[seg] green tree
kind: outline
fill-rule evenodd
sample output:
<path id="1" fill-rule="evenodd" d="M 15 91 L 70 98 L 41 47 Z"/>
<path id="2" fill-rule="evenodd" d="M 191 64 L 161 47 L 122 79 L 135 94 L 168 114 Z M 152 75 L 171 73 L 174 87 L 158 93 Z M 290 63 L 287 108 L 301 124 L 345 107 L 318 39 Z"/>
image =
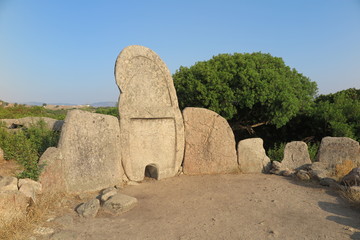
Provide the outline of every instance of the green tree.
<path id="1" fill-rule="evenodd" d="M 312 113 L 314 119 L 323 122 L 321 130 L 323 137 L 327 135 L 341 137 L 348 137 L 352 138 L 356 140 L 360 140 L 360 89 L 351 88 L 351 89 L 344 90 L 333 94 L 321 95 L 316 99 L 314 107 Z"/>
<path id="2" fill-rule="evenodd" d="M 283 126 L 300 112 L 310 109 L 315 95 L 317 91 L 317 85 L 308 78 L 287 66 L 281 58 L 272 56 L 268 54 L 258 52 L 250 54 L 248 53 L 222 54 L 218 55 L 207 61 L 198 62 L 194 65 L 190 67 L 180 67 L 173 76 L 174 82 L 179 100 L 180 108 L 191 107 L 202 107 L 210 109 L 218 113 L 224 117 L 230 122 L 234 129 L 244 128 L 251 132 L 253 127 L 269 124 L 279 127 Z"/>

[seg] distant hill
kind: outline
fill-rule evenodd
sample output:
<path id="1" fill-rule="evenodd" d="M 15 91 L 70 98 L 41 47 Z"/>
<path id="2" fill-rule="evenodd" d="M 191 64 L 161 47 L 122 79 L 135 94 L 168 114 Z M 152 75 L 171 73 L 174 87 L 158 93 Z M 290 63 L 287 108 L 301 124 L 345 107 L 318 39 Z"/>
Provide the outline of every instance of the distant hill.
<path id="1" fill-rule="evenodd" d="M 96 103 L 89 104 L 92 106 L 95 107 L 115 107 L 117 104 L 117 102 L 98 102 Z"/>
<path id="2" fill-rule="evenodd" d="M 23 102 L 19 104 L 23 104 L 33 106 L 41 106 L 45 103 L 44 102 Z M 48 105 L 57 105 L 66 106 L 77 105 L 77 104 L 61 103 L 46 103 Z"/>
<path id="3" fill-rule="evenodd" d="M 83 104 L 85 105 L 89 105 L 95 107 L 115 107 L 117 103 L 118 102 L 113 102 L 109 101 L 107 102 L 98 102 L 90 104 Z M 70 106 L 75 106 L 80 104 L 61 103 L 46 103 L 47 105 Z M 24 104 L 34 106 L 41 106 L 45 103 L 41 102 L 23 102 L 20 104 Z"/>

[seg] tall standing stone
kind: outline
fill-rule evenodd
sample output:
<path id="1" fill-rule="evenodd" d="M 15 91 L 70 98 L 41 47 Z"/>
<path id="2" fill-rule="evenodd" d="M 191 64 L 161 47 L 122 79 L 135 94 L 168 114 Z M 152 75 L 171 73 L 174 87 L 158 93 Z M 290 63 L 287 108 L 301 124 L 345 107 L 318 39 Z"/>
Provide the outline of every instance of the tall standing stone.
<path id="1" fill-rule="evenodd" d="M 233 132 L 228 123 L 225 119 L 216 113 L 207 109 L 188 107 L 183 110 L 183 114 L 185 127 L 185 153 L 183 167 L 184 174 L 207 174 L 226 173 L 237 172 L 238 168 L 235 139 Z"/>
<path id="2" fill-rule="evenodd" d="M 355 165 L 360 166 L 360 149 L 359 142 L 349 138 L 345 137 L 324 137 L 321 142 L 319 149 L 317 158 L 319 162 L 323 162 L 333 166 L 337 164 L 341 164 L 345 160 L 349 160 L 355 163 Z"/>
<path id="3" fill-rule="evenodd" d="M 45 168 L 40 177 L 44 190 L 64 191 L 70 193 L 77 193 L 94 191 L 98 190 L 121 183 L 123 179 L 123 170 L 121 162 L 120 145 L 120 133 L 119 122 L 117 118 L 112 116 L 87 112 L 79 110 L 68 111 L 57 148 L 48 148 L 40 159 L 40 164 L 45 164 Z"/>
<path id="4" fill-rule="evenodd" d="M 270 165 L 270 159 L 266 154 L 265 150 L 263 146 L 263 140 L 260 138 L 252 138 L 243 140 L 238 143 L 238 160 L 240 171 L 244 173 L 255 173 L 268 172 Z"/>
<path id="5" fill-rule="evenodd" d="M 284 157 L 281 163 L 282 167 L 285 168 L 292 169 L 296 169 L 306 164 L 311 164 L 310 156 L 308 150 L 307 144 L 305 142 L 299 141 L 293 141 L 291 142 L 286 144 L 284 151 Z"/>
<path id="6" fill-rule="evenodd" d="M 143 180 L 146 171 L 152 177 L 158 179 L 175 176 L 182 162 L 184 147 L 184 127 L 181 113 L 178 107 L 178 102 L 171 74 L 165 64 L 154 51 L 148 48 L 134 45 L 125 48 L 118 56 L 115 66 L 115 78 L 121 94 L 119 100 L 120 126 L 121 134 L 121 153 L 124 169 L 127 176 L 130 180 L 137 181 Z"/>

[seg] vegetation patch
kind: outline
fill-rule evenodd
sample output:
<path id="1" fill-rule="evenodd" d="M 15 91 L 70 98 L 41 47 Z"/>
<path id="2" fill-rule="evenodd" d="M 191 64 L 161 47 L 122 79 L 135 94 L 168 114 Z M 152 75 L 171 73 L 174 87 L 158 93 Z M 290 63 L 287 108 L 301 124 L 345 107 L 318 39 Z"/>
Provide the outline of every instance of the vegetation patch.
<path id="1" fill-rule="evenodd" d="M 41 106 L 34 106 L 18 105 L 11 107 L 5 107 L 1 105 L 0 108 L 0 119 L 16 119 L 26 117 L 46 117 L 53 118 L 58 120 L 62 120 L 65 118 L 67 110 L 50 110 L 45 108 Z"/>
<path id="2" fill-rule="evenodd" d="M 60 201 L 64 198 L 65 194 L 61 193 L 44 193 L 38 196 L 36 204 L 32 204 L 28 207 L 26 216 L 20 219 L 16 219 L 10 222 L 5 224 L 1 224 L 0 231 L 0 240 L 10 240 L 8 239 L 17 240 L 28 239 L 32 234 L 33 230 L 45 221 L 46 214 L 47 214 L 51 211 L 55 211 Z"/>
<path id="3" fill-rule="evenodd" d="M 281 162 L 283 160 L 284 156 L 284 151 L 286 143 L 276 143 L 273 148 L 268 149 L 267 152 L 268 157 L 272 160 L 270 161 L 277 161 Z"/>
<path id="4" fill-rule="evenodd" d="M 4 152 L 4 156 L 5 160 L 14 160 L 21 165 L 25 169 L 16 177 L 23 178 L 30 178 L 37 181 L 43 166 L 39 166 L 38 162 L 40 157 L 45 151 L 49 147 L 57 145 L 59 138 L 59 132 L 55 132 L 47 128 L 45 121 L 40 121 L 28 128 L 14 131 L 10 131 L 4 127 L 0 127 L 0 148 L 2 148 Z"/>

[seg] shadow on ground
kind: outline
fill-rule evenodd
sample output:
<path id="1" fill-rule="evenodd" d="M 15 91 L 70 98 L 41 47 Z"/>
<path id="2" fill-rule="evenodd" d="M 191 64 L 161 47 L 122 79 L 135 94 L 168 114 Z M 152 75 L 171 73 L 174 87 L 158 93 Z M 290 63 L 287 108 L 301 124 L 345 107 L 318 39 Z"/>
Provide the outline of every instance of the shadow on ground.
<path id="1" fill-rule="evenodd" d="M 326 217 L 327 220 L 335 222 L 339 224 L 344 225 L 344 229 L 354 232 L 351 236 L 351 239 L 355 239 L 360 240 L 360 223 L 359 214 L 360 210 L 358 207 L 354 207 L 349 201 L 341 197 L 339 190 L 333 190 L 328 187 L 321 186 L 317 181 L 301 181 L 296 179 L 288 178 L 291 183 L 296 185 L 314 189 L 325 189 L 328 191 L 325 191 L 327 194 L 336 198 L 337 203 L 326 202 L 320 201 L 318 202 L 318 206 L 323 210 L 331 214 L 333 214 Z"/>

